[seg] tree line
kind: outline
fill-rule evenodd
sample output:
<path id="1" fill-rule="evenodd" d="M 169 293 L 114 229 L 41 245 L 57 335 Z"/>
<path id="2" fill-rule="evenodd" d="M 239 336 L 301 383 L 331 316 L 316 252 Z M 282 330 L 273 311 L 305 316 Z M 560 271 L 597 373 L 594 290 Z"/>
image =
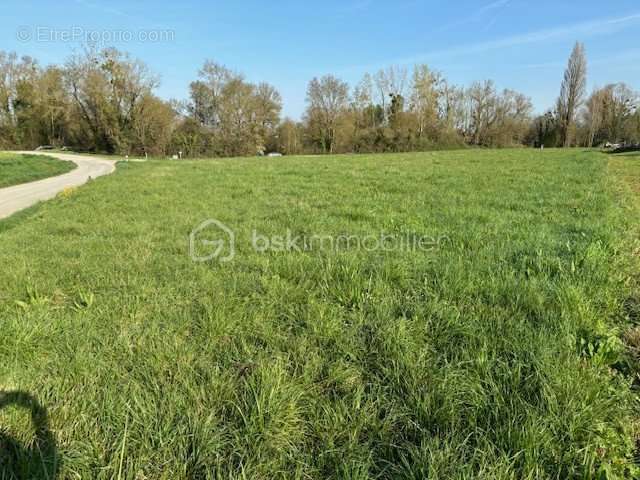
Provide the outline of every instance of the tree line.
<path id="1" fill-rule="evenodd" d="M 0 149 L 31 149 L 40 145 L 67 146 L 78 150 L 137 155 L 166 155 L 182 152 L 183 156 L 238 156 L 280 152 L 285 154 L 413 151 L 474 146 L 483 147 L 540 146 L 554 147 L 595 146 L 607 143 L 635 144 L 640 142 L 640 122 L 639 95 L 622 82 L 598 88 L 586 95 L 587 63 L 583 45 L 578 43 L 570 56 L 555 107 L 539 117 L 534 116 L 531 100 L 523 94 L 509 89 L 499 90 L 492 80 L 479 81 L 465 87 L 452 84 L 441 73 L 424 64 L 409 68 L 393 66 L 365 76 L 353 87 L 332 74 L 310 80 L 307 89 L 307 108 L 300 122 L 282 116 L 282 99 L 276 88 L 267 83 L 250 83 L 243 75 L 213 61 L 206 61 L 189 88 L 189 99 L 164 101 L 154 93 L 159 85 L 158 77 L 143 63 L 116 49 L 86 49 L 60 65 L 42 66 L 33 58 L 0 51 Z"/>

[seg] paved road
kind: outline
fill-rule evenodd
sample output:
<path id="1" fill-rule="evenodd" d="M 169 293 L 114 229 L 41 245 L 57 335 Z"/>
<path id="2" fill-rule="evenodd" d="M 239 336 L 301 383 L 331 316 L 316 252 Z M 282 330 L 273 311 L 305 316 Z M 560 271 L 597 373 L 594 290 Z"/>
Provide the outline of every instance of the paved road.
<path id="1" fill-rule="evenodd" d="M 33 182 L 0 189 L 0 219 L 8 217 L 14 213 L 31 206 L 41 201 L 51 199 L 66 188 L 79 186 L 87 182 L 90 178 L 94 178 L 112 173 L 115 169 L 115 161 L 95 157 L 47 152 L 16 152 L 30 154 L 41 154 L 64 160 L 68 160 L 77 164 L 77 168 L 65 174 Z"/>

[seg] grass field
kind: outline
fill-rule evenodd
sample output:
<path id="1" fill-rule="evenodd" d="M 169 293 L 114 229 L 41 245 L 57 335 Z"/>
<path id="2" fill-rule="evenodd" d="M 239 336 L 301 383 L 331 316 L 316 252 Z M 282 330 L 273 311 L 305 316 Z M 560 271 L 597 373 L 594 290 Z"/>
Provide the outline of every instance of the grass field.
<path id="1" fill-rule="evenodd" d="M 72 170 L 76 167 L 73 163 L 49 157 L 37 155 L 22 155 L 10 153 L 0 153 L 0 188 L 6 187 L 38 180 L 66 173 Z"/>
<path id="2" fill-rule="evenodd" d="M 597 152 L 506 150 L 308 158 L 240 159 L 119 164 L 117 172 L 0 223 L 0 391 L 0 441 L 12 453 L 4 458 L 4 478 L 21 477 L 168 479 L 197 478 L 622 478 L 638 473 L 634 464 L 637 406 L 632 386 L 638 317 L 637 272 L 637 157 L 608 157 Z M 378 236 L 439 239 L 431 248 L 390 250 L 354 247 L 258 252 L 251 246 L 255 231 L 262 236 Z M 189 233 L 206 219 L 218 219 L 234 231 L 236 256 L 230 262 L 193 262 L 189 248 Z"/>

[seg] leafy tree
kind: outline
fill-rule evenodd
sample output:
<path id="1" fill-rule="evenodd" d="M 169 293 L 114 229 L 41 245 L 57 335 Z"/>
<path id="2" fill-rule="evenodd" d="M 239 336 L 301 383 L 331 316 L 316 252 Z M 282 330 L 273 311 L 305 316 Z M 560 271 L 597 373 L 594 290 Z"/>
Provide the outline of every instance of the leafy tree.
<path id="1" fill-rule="evenodd" d="M 203 129 L 198 135 L 207 139 L 200 143 L 204 154 L 223 156 L 254 155 L 274 147 L 276 131 L 279 123 L 282 104 L 281 96 L 274 87 L 266 83 L 254 84 L 245 81 L 242 75 L 234 72 L 224 66 L 209 60 L 199 72 L 199 79 L 191 84 L 190 89 L 191 100 L 186 109 L 188 113 Z"/>
<path id="2" fill-rule="evenodd" d="M 77 137 L 78 143 L 82 143 L 82 138 L 87 138 L 86 147 L 109 153 L 130 153 L 132 149 L 133 126 L 136 121 L 135 115 L 142 111 L 140 104 L 148 97 L 152 95 L 152 91 L 158 84 L 157 79 L 142 62 L 131 59 L 128 55 L 113 49 L 106 49 L 101 51 L 88 50 L 82 54 L 74 56 L 67 62 L 65 75 L 77 115 L 84 120 L 80 133 L 81 137 Z"/>
<path id="3" fill-rule="evenodd" d="M 557 120 L 557 115 L 552 111 L 548 111 L 543 115 L 536 117 L 530 127 L 528 136 L 526 138 L 525 143 L 535 147 L 539 147 L 543 146 L 550 147 L 554 147 L 558 145 L 559 139 L 559 130 Z"/>
<path id="4" fill-rule="evenodd" d="M 607 141 L 632 143 L 640 141 L 640 118 L 638 94 L 621 82 L 596 89 L 585 103 L 586 61 L 583 45 L 577 43 L 569 60 L 555 110 L 533 119 L 531 100 L 522 94 L 511 90 L 498 91 L 491 80 L 473 83 L 467 88 L 449 83 L 443 75 L 426 65 L 416 65 L 410 75 L 405 67 L 393 66 L 364 76 L 352 91 L 348 84 L 332 75 L 312 79 L 307 88 L 307 107 L 302 121 L 281 120 L 282 99 L 275 87 L 266 83 L 251 83 L 241 74 L 211 60 L 206 61 L 189 87 L 189 99 L 165 102 L 154 94 L 159 80 L 143 63 L 116 49 L 89 49 L 70 58 L 65 65 L 42 68 L 35 59 L 0 51 L 0 148 L 32 148 L 40 144 L 62 145 L 102 152 L 160 155 L 182 151 L 185 156 L 231 156 L 260 154 L 275 151 L 291 154 L 318 152 L 322 153 L 407 151 L 470 145 L 496 147 L 524 144 L 539 146 L 597 145 Z"/>

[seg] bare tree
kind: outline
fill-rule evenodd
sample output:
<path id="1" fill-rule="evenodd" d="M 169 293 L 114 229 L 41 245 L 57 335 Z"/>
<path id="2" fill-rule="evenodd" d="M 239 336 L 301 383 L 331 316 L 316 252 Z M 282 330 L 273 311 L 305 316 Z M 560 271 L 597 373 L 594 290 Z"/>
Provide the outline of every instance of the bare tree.
<path id="1" fill-rule="evenodd" d="M 434 129 L 438 126 L 440 97 L 442 93 L 441 86 L 442 82 L 441 75 L 437 72 L 430 70 L 427 65 L 416 65 L 413 72 L 410 101 L 410 110 L 416 113 L 417 127 L 417 133 L 418 137 L 422 137 L 428 129 Z"/>
<path id="2" fill-rule="evenodd" d="M 565 71 L 557 106 L 561 134 L 562 144 L 565 148 L 571 146 L 574 135 L 576 115 L 584 100 L 586 89 L 587 63 L 585 52 L 584 45 L 580 43 L 576 43 L 569 59 L 567 67 Z"/>
<path id="3" fill-rule="evenodd" d="M 354 108 L 364 110 L 368 107 L 373 104 L 374 100 L 373 99 L 374 96 L 373 91 L 373 83 L 371 75 L 366 72 L 361 81 L 355 86 L 353 96 L 353 100 Z"/>
<path id="4" fill-rule="evenodd" d="M 302 152 L 303 150 L 302 140 L 304 127 L 289 118 L 285 118 L 278 128 L 277 143 L 278 141 L 278 150 L 283 153 L 289 155 L 294 155 Z"/>
<path id="5" fill-rule="evenodd" d="M 586 142 L 586 147 L 593 147 L 598 133 L 601 128 L 603 121 L 603 109 L 605 98 L 605 91 L 602 89 L 595 89 L 589 98 L 586 103 L 586 108 L 584 114 L 584 121 L 588 128 L 588 136 Z"/>
<path id="6" fill-rule="evenodd" d="M 208 59 L 199 73 L 199 79 L 190 85 L 190 100 L 187 104 L 187 112 L 199 125 L 196 136 L 202 136 L 202 153 L 226 156 L 253 155 L 264 152 L 274 147 L 282 106 L 282 100 L 278 91 L 272 86 L 266 83 L 254 84 L 245 80 L 243 75 Z M 193 125 L 185 123 L 182 130 L 186 137 L 194 138 Z"/>
<path id="7" fill-rule="evenodd" d="M 441 91 L 439 109 L 440 114 L 445 126 L 449 131 L 460 130 L 464 130 L 465 110 L 464 88 L 453 85 L 443 78 L 441 84 Z"/>
<path id="8" fill-rule="evenodd" d="M 335 145 L 336 129 L 339 117 L 348 108 L 349 102 L 349 87 L 347 83 L 331 75 L 327 75 L 319 79 L 315 78 L 308 84 L 307 97 L 308 106 L 306 115 L 309 123 L 313 128 L 324 152 L 332 153 Z"/>
<path id="9" fill-rule="evenodd" d="M 374 81 L 378 96 L 378 102 L 382 107 L 385 116 L 385 120 L 389 120 L 391 112 L 391 104 L 394 98 L 404 98 L 408 75 L 406 67 L 398 66 L 391 66 L 387 68 L 379 70 L 374 77 Z"/>
<path id="10" fill-rule="evenodd" d="M 190 88 L 191 103 L 190 106 L 191 114 L 203 125 L 215 129 L 219 127 L 220 121 L 221 98 L 224 89 L 233 79 L 242 79 L 241 75 L 235 73 L 226 67 L 211 60 L 207 60 L 202 68 L 198 73 L 198 80 L 191 83 Z"/>
<path id="11" fill-rule="evenodd" d="M 619 84 L 610 85 L 605 89 L 606 93 L 605 113 L 607 114 L 605 119 L 611 140 L 617 142 L 621 141 L 624 142 L 628 140 L 627 129 L 627 124 L 637 108 L 638 98 L 638 94 L 632 90 L 624 83 L 617 83 Z"/>
<path id="12" fill-rule="evenodd" d="M 474 82 L 467 92 L 467 97 L 469 112 L 469 130 L 468 135 L 474 145 L 478 145 L 485 144 L 488 136 L 488 131 L 492 126 L 495 120 L 496 101 L 497 103 L 495 86 L 492 80 L 488 80 L 483 82 Z"/>
<path id="13" fill-rule="evenodd" d="M 595 90 L 587 101 L 584 115 L 584 119 L 588 129 L 587 145 L 590 146 L 607 141 L 614 142 L 623 142 L 632 141 L 633 134 L 631 134 L 633 118 L 637 108 L 639 95 L 622 82 L 617 84 L 610 84 L 601 89 Z"/>

